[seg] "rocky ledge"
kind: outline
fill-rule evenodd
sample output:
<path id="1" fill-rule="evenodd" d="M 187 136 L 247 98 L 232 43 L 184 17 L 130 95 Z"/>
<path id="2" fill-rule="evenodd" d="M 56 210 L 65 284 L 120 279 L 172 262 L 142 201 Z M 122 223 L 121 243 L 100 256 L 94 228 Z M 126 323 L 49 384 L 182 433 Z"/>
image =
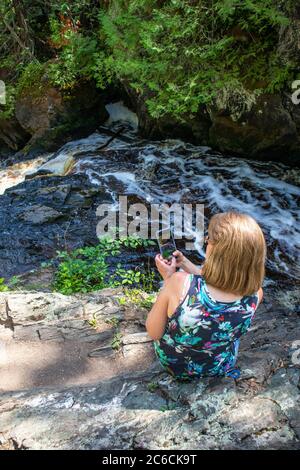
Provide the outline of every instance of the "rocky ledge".
<path id="1" fill-rule="evenodd" d="M 155 357 L 151 340 L 146 334 L 144 324 L 147 312 L 133 305 L 124 307 L 117 301 L 122 294 L 121 290 L 104 290 L 90 294 L 66 296 L 56 293 L 32 292 L 6 292 L 0 294 L 0 355 L 1 377 L 0 410 L 0 448 L 5 449 L 270 449 L 300 449 L 300 435 L 299 380 L 300 374 L 298 333 L 300 320 L 297 314 L 297 294 L 295 290 L 278 295 L 266 296 L 265 303 L 261 306 L 251 330 L 242 342 L 238 365 L 242 376 L 237 380 L 230 378 L 215 378 L 196 380 L 191 383 L 178 383 L 162 370 Z"/>

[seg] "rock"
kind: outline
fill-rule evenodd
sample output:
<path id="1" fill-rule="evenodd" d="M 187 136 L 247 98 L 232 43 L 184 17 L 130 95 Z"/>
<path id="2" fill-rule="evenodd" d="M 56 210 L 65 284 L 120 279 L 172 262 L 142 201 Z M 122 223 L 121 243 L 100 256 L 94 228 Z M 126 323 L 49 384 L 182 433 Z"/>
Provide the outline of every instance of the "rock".
<path id="1" fill-rule="evenodd" d="M 16 101 L 16 117 L 20 125 L 25 131 L 31 135 L 31 140 L 27 142 L 26 147 L 20 154 L 20 158 L 26 154 L 30 154 L 34 149 L 45 150 L 55 150 L 60 145 L 75 136 L 82 137 L 92 132 L 109 117 L 105 108 L 101 93 L 96 88 L 92 82 L 81 83 L 69 93 L 64 93 L 49 84 L 44 79 L 44 83 L 39 92 L 26 89 L 26 93 L 19 95 Z"/>
<path id="2" fill-rule="evenodd" d="M 235 433 L 240 440 L 245 439 L 248 435 L 257 434 L 268 429 L 275 430 L 279 429 L 286 420 L 278 405 L 270 400 L 267 400 L 260 397 L 255 397 L 249 402 L 240 402 L 238 406 L 233 410 L 229 408 L 228 410 L 223 409 L 221 421 L 222 424 L 230 427 L 235 430 Z M 255 420 L 253 420 L 253 416 L 255 416 Z"/>
<path id="3" fill-rule="evenodd" d="M 34 177 L 40 175 L 52 175 L 63 176 L 67 174 L 73 166 L 75 162 L 72 154 L 65 153 L 61 153 L 56 157 L 47 162 L 38 168 L 37 168 L 35 172 L 30 174 L 29 177 Z"/>
<path id="4" fill-rule="evenodd" d="M 39 158 L 31 160 L 10 165 L 7 167 L 0 170 L 0 196 L 5 192 L 5 190 L 20 183 L 25 180 L 26 177 L 38 167 L 42 165 L 49 157 L 48 155 L 44 155 Z"/>
<path id="5" fill-rule="evenodd" d="M 102 357 L 108 359 L 106 358 L 111 358 L 115 356 L 115 350 L 110 347 L 112 346 L 103 346 L 93 350 L 88 353 L 88 356 L 94 358 Z"/>
<path id="6" fill-rule="evenodd" d="M 178 122 L 171 116 L 164 116 L 158 119 L 151 117 L 145 101 L 152 95 L 149 91 L 138 95 L 124 79 L 122 83 L 127 94 L 127 98 L 138 116 L 139 130 L 144 137 L 154 139 L 179 138 L 197 145 L 209 145 L 214 149 L 244 157 L 265 160 L 278 160 L 298 167 L 300 159 L 300 153 L 299 106 L 291 105 L 291 90 L 282 95 L 276 94 L 263 94 L 259 96 L 251 91 L 243 90 L 243 95 L 233 96 L 227 96 L 227 89 L 222 89 L 221 94 L 226 96 L 226 100 L 218 99 L 208 106 L 202 106 L 194 117 L 182 116 L 183 122 Z"/>
<path id="7" fill-rule="evenodd" d="M 149 362 L 148 363 L 150 366 L 150 362 L 153 358 L 153 352 L 152 343 L 146 343 L 130 344 L 124 345 L 123 350 L 124 357 L 129 363 L 132 359 L 132 361 L 136 361 L 137 358 L 142 357 L 146 358 L 147 357 Z"/>
<path id="8" fill-rule="evenodd" d="M 19 218 L 24 221 L 32 224 L 37 225 L 45 223 L 54 221 L 63 215 L 63 214 L 50 207 L 37 205 L 33 205 L 26 210 L 26 208 L 20 215 L 19 213 Z"/>
<path id="9" fill-rule="evenodd" d="M 21 126 L 18 121 L 14 117 L 9 119 L 0 119 L 0 141 L 4 142 L 9 149 L 16 151 L 22 148 L 30 138 L 30 134 L 23 128 Z"/>
<path id="10" fill-rule="evenodd" d="M 82 324 L 80 318 L 87 320 L 92 318 L 96 313 L 101 314 L 105 320 L 112 310 L 111 303 L 112 305 L 111 296 L 115 295 L 113 289 L 110 289 L 110 296 L 101 292 L 68 296 L 58 293 L 30 292 L 16 292 L 0 293 L 0 319 L 5 320 L 8 311 L 15 323 L 29 324 L 33 322 L 45 320 L 49 321 L 58 320 L 65 321 L 73 319 L 78 319 L 78 323 L 69 323 L 67 328 L 76 327 Z M 120 307 L 115 307 L 114 312 L 120 311 Z M 117 293 L 118 289 L 114 291 Z"/>
<path id="11" fill-rule="evenodd" d="M 228 109 L 228 115 L 224 110 L 216 111 L 212 111 L 211 115 L 212 119 L 212 125 L 209 131 L 210 135 L 210 144 L 222 151 L 259 159 L 278 159 L 287 162 L 288 158 L 288 150 L 293 148 L 295 144 L 299 139 L 296 125 L 292 118 L 291 114 L 284 108 L 281 97 L 277 95 L 262 95 L 257 98 L 255 103 L 249 110 L 242 113 L 238 120 L 233 120 Z M 297 163 L 296 159 L 292 158 L 291 163 Z"/>
<path id="12" fill-rule="evenodd" d="M 210 118 L 206 109 L 202 107 L 198 114 L 192 120 L 190 117 L 186 117 L 185 122 L 174 119 L 171 115 L 166 115 L 161 118 L 157 119 L 152 118 L 148 110 L 146 102 L 151 95 L 150 91 L 142 93 L 137 93 L 126 79 L 122 79 L 122 85 L 125 91 L 124 101 L 133 108 L 137 115 L 138 119 L 138 127 L 140 134 L 144 137 L 154 139 L 161 139 L 172 138 L 183 139 L 195 143 L 200 143 L 202 146 L 208 144 L 209 136 L 209 128 L 211 124 Z"/>
<path id="13" fill-rule="evenodd" d="M 272 376 L 268 389 L 262 392 L 262 395 L 276 402 L 285 416 L 289 420 L 291 427 L 299 440 L 300 438 L 300 406 L 299 387 L 298 387 L 300 376 L 300 369 L 280 369 Z"/>
<path id="14" fill-rule="evenodd" d="M 131 344 L 137 344 L 141 343 L 152 342 L 152 340 L 146 332 L 141 332 L 139 333 L 129 334 L 123 337 L 122 340 L 122 341 L 124 345 Z"/>
<path id="15" fill-rule="evenodd" d="M 105 322 L 110 316 L 106 313 L 116 304 L 120 291 L 107 289 L 89 294 L 69 296 L 53 293 L 0 292 L 0 351 L 1 371 L 0 414 L 0 448 L 29 449 L 149 449 L 153 450 L 248 449 L 300 449 L 299 381 L 300 369 L 289 358 L 285 344 L 287 332 L 280 323 L 280 316 L 275 303 L 262 319 L 258 316 L 247 341 L 242 341 L 238 364 L 243 374 L 237 382 L 230 378 L 206 378 L 185 383 L 178 382 L 165 372 L 155 359 L 152 343 L 138 321 L 140 312 L 133 309 L 128 320 L 123 316 L 122 327 L 123 335 L 119 350 L 112 350 L 111 342 L 118 329 Z M 260 341 L 268 330 L 270 344 L 266 350 Z M 97 312 L 97 327 L 91 327 L 88 321 Z M 298 330 L 295 316 L 292 331 Z M 260 386 L 251 387 L 251 379 Z M 1 335 L 9 329 L 12 335 Z M 6 323 L 9 317 L 11 329 Z M 258 328 L 260 320 L 263 328 Z"/>
<path id="16" fill-rule="evenodd" d="M 96 209 L 101 202 L 110 202 L 111 198 L 106 192 L 92 185 L 87 175 L 68 175 L 63 178 L 59 176 L 39 177 L 27 180 L 15 187 L 7 189 L 1 197 L 0 214 L 1 237 L 0 246 L 0 277 L 7 277 L 27 272 L 35 268 L 40 268 L 41 263 L 56 256 L 56 250 L 74 249 L 83 245 L 95 245 L 98 240 L 96 231 L 97 221 Z M 19 237 L 22 232 L 22 239 Z"/>

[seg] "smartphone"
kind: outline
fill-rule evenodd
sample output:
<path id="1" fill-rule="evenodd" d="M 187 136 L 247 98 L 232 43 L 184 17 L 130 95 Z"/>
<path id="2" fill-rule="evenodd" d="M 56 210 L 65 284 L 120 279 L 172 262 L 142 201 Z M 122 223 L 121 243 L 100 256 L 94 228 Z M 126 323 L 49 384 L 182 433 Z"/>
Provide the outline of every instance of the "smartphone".
<path id="1" fill-rule="evenodd" d="M 156 235 L 160 251 L 162 257 L 167 260 L 171 260 L 173 255 L 173 252 L 177 250 L 175 242 L 172 233 L 167 229 L 157 230 Z"/>

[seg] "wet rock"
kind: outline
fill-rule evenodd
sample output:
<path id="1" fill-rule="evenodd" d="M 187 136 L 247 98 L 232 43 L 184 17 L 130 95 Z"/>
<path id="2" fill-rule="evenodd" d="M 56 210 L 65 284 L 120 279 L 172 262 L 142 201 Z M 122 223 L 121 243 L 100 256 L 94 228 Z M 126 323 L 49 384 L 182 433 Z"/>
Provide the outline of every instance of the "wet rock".
<path id="1" fill-rule="evenodd" d="M 257 98 L 256 102 L 250 110 L 243 113 L 237 121 L 233 120 L 231 116 L 224 113 L 224 110 L 218 112 L 214 112 L 212 116 L 212 126 L 210 129 L 210 144 L 225 152 L 230 152 L 244 156 L 250 156 L 254 158 L 277 159 L 287 162 L 288 153 L 288 149 L 292 150 L 299 139 L 296 125 L 288 111 L 283 106 L 281 97 L 273 95 L 262 95 Z M 290 159 L 291 163 L 299 161 L 300 154 L 296 160 L 296 155 Z"/>
<path id="2" fill-rule="evenodd" d="M 0 245 L 0 275 L 6 278 L 13 274 L 21 274 L 29 271 L 33 268 L 39 268 L 41 263 L 56 256 L 56 250 L 72 249 L 87 244 L 96 244 L 98 240 L 96 232 L 97 220 L 96 209 L 101 202 L 110 202 L 111 198 L 100 188 L 96 188 L 92 186 L 87 176 L 82 175 L 70 176 L 62 178 L 58 176 L 46 177 L 40 177 L 24 181 L 17 187 L 9 188 L 1 198 L 0 213 L 1 238 Z"/>
<path id="3" fill-rule="evenodd" d="M 20 154 L 20 159 L 36 150 L 55 150 L 58 146 L 74 137 L 82 137 L 92 132 L 107 119 L 108 114 L 105 108 L 102 96 L 96 88 L 94 83 L 90 82 L 81 83 L 73 89 L 71 93 L 63 93 L 54 87 L 48 84 L 45 78 L 43 85 L 38 93 L 35 89 L 31 91 L 27 89 L 25 93 L 19 96 L 16 101 L 16 118 L 20 126 L 26 133 L 31 135 L 31 139 L 27 142 L 26 147 Z"/>
<path id="4" fill-rule="evenodd" d="M 139 130 L 144 137 L 155 139 L 172 138 L 180 138 L 195 144 L 208 145 L 225 153 L 230 153 L 244 157 L 265 160 L 278 160 L 292 165 L 299 166 L 300 158 L 299 106 L 291 105 L 291 92 L 289 91 L 282 95 L 276 94 L 265 94 L 258 96 L 244 89 L 244 96 L 238 98 L 242 103 L 237 112 L 235 108 L 235 97 L 227 97 L 225 88 L 220 91 L 225 97 L 224 102 L 220 99 L 206 107 L 202 106 L 194 117 L 182 116 L 183 122 L 178 122 L 171 116 L 165 116 L 157 120 L 151 116 L 147 108 L 146 101 L 151 95 L 150 91 L 138 94 L 133 90 L 127 81 L 123 80 L 123 85 L 131 101 L 131 105 L 139 117 Z M 296 38 L 297 26 L 292 26 Z M 291 49 L 289 41 L 287 48 Z"/>
<path id="5" fill-rule="evenodd" d="M 40 175 L 53 175 L 62 176 L 67 174 L 72 168 L 75 162 L 72 154 L 62 153 L 57 156 L 36 169 L 36 171 L 30 174 L 30 178 Z"/>
<path id="6" fill-rule="evenodd" d="M 30 134 L 23 128 L 21 126 L 15 118 L 8 119 L 0 119 L 0 142 L 5 143 L 8 148 L 16 151 L 22 148 L 30 138 Z"/>
<path id="7" fill-rule="evenodd" d="M 54 221 L 63 215 L 63 214 L 50 207 L 44 206 L 34 205 L 24 210 L 18 217 L 26 222 L 36 225 Z"/>

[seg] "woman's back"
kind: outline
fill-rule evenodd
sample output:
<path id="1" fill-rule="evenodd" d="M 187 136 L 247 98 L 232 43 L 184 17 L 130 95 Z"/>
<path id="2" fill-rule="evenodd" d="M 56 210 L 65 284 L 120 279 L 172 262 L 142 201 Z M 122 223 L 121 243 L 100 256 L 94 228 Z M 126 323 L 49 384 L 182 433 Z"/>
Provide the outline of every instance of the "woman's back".
<path id="1" fill-rule="evenodd" d="M 239 339 L 249 328 L 259 302 L 258 294 L 242 297 L 241 299 L 229 302 L 217 301 L 211 295 L 204 279 L 201 275 L 190 275 L 190 284 L 187 294 L 174 313 L 168 320 L 164 333 L 161 339 L 154 342 L 155 350 L 159 360 L 166 369 L 178 378 L 188 378 L 194 376 L 208 376 L 223 375 L 234 366 L 236 359 Z"/>

